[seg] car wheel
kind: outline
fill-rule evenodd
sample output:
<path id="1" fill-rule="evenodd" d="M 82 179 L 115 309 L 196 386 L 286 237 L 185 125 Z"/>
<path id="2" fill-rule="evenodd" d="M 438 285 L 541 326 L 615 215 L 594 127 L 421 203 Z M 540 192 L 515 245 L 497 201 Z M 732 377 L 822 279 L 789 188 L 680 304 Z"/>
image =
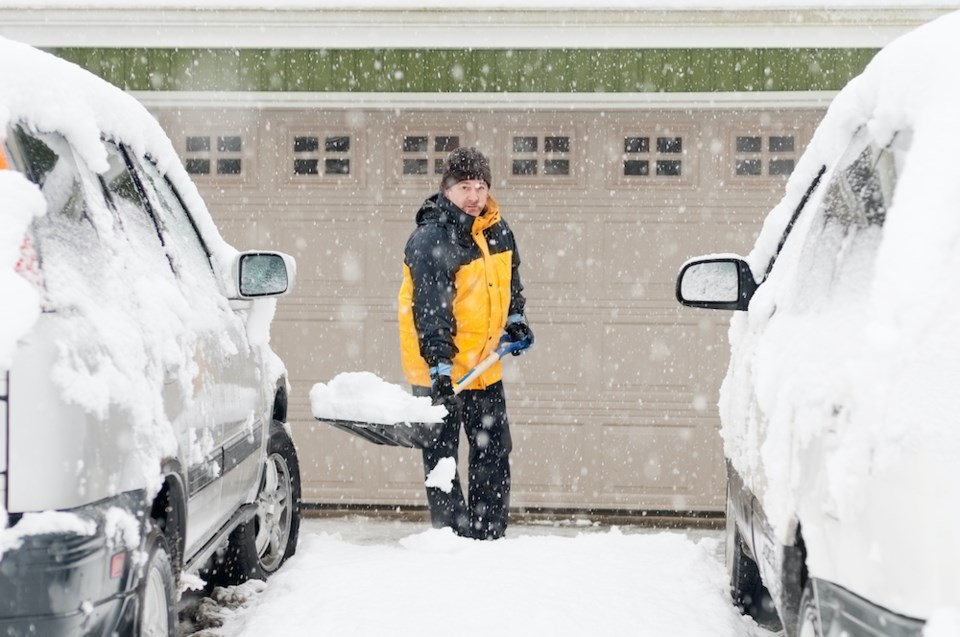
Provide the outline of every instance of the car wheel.
<path id="1" fill-rule="evenodd" d="M 771 598 L 761 579 L 758 567 L 752 557 L 747 554 L 742 536 L 736 523 L 736 516 L 728 493 L 726 511 L 726 539 L 725 562 L 730 584 L 731 596 L 735 605 L 744 613 L 755 619 L 760 626 L 778 632 L 782 627 Z"/>
<path id="2" fill-rule="evenodd" d="M 268 459 L 257 500 L 258 508 L 255 520 L 255 543 L 259 566 L 267 575 L 273 573 L 295 552 L 299 534 L 301 489 L 298 458 L 292 441 L 283 428 L 279 426 L 272 432 L 268 450 Z"/>
<path id="3" fill-rule="evenodd" d="M 800 609 L 797 626 L 796 637 L 822 637 L 822 631 L 819 611 L 812 582 L 808 581 L 805 586 L 800 605 Z"/>
<path id="4" fill-rule="evenodd" d="M 254 518 L 236 528 L 230 536 L 227 549 L 221 562 L 215 565 L 208 578 L 215 585 L 235 585 L 250 579 L 264 579 L 277 570 L 295 551 L 298 539 L 300 520 L 300 500 L 301 496 L 299 464 L 295 448 L 292 441 L 280 423 L 274 423 L 268 444 L 267 457 L 256 501 L 257 509 Z"/>
<path id="5" fill-rule="evenodd" d="M 135 636 L 140 637 L 175 637 L 177 629 L 176 610 L 176 583 L 170 559 L 169 550 L 165 539 L 155 526 L 149 532 L 146 545 L 148 557 L 138 589 L 139 611 Z"/>

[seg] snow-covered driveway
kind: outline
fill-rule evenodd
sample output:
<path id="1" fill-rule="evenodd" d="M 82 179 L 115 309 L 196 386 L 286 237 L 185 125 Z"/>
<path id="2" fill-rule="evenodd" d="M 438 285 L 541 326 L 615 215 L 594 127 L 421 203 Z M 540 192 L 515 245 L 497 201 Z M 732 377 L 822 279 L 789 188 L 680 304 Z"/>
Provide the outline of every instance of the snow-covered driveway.
<path id="1" fill-rule="evenodd" d="M 197 624 L 185 620 L 182 632 L 198 637 L 241 637 L 334 635 L 338 637 L 407 636 L 547 636 L 756 637 L 770 635 L 739 614 L 729 600 L 719 532 L 658 532 L 643 528 L 588 525 L 578 528 L 514 524 L 503 541 L 485 542 L 462 539 L 445 530 L 430 530 L 427 523 L 354 518 L 304 519 L 298 552 L 267 584 L 252 581 L 240 587 L 216 591 L 217 602 L 205 600 Z"/>

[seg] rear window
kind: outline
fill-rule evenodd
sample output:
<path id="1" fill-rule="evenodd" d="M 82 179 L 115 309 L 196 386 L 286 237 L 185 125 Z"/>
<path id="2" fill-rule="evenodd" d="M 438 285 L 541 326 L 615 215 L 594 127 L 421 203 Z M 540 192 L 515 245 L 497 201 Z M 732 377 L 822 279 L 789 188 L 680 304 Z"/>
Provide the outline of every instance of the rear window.
<path id="1" fill-rule="evenodd" d="M 48 212 L 56 216 L 65 216 L 75 219 L 80 219 L 87 215 L 86 199 L 83 195 L 83 187 L 71 153 L 65 141 L 59 135 L 29 134 L 21 127 L 16 127 L 14 134 L 17 153 L 22 172 L 33 182 L 39 186 L 48 204 Z"/>
<path id="2" fill-rule="evenodd" d="M 67 142 L 59 135 L 33 132 L 17 126 L 12 137 L 15 162 L 26 176 L 39 187 L 47 203 L 47 214 L 35 220 L 32 227 L 33 242 L 40 264 L 48 309 L 74 305 L 71 300 L 81 293 L 101 298 L 109 292 L 98 285 L 97 265 L 103 257 L 102 236 L 112 232 L 113 218 L 106 205 L 101 186 L 95 176 L 83 172 L 75 160 Z"/>

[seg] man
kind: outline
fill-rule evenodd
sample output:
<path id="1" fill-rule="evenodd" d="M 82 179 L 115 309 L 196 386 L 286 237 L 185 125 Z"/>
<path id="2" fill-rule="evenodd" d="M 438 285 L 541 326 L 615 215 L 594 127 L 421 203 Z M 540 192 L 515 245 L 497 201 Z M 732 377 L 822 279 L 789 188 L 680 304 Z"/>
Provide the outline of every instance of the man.
<path id="1" fill-rule="evenodd" d="M 440 191 L 425 200 L 416 216 L 417 225 L 405 247 L 404 277 L 399 296 L 399 319 L 403 369 L 415 395 L 431 395 L 434 404 L 442 404 L 449 410 L 434 444 L 423 450 L 429 508 L 434 527 L 450 527 L 459 535 L 480 539 L 502 538 L 507 526 L 510 485 L 509 454 L 512 448 L 502 382 L 502 366 L 499 361 L 472 381 L 458 396 L 452 384 L 498 347 L 500 340 L 517 341 L 533 337 L 524 315 L 525 301 L 518 272 L 520 261 L 512 231 L 500 215 L 500 207 L 490 194 L 491 172 L 488 159 L 476 148 L 457 148 L 445 159 Z M 431 475 L 443 459 L 457 460 L 461 424 L 469 440 L 469 506 L 465 506 L 458 470 L 448 484 Z"/>

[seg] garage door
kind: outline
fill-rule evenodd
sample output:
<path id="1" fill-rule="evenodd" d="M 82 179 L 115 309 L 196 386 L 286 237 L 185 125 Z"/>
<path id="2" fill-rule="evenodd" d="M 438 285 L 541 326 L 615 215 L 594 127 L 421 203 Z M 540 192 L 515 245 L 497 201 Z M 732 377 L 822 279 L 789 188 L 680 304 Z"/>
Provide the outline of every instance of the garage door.
<path id="1" fill-rule="evenodd" d="M 727 315 L 679 308 L 673 298 L 677 267 L 690 255 L 749 250 L 765 212 L 773 205 L 822 111 L 814 108 L 754 106 L 695 108 L 687 104 L 561 103 L 562 97 L 522 104 L 490 103 L 467 109 L 452 100 L 400 104 L 383 95 L 360 106 L 348 103 L 169 105 L 155 107 L 228 240 L 239 248 L 268 247 L 292 253 L 299 263 L 297 292 L 279 303 L 271 344 L 288 365 L 292 388 L 289 416 L 301 457 L 304 501 L 326 505 L 416 506 L 425 504 L 421 459 L 418 450 L 376 446 L 312 421 L 308 397 L 311 386 L 345 371 L 371 371 L 406 388 L 399 364 L 396 312 L 403 248 L 421 200 L 436 190 L 438 163 L 453 147 L 475 144 L 492 159 L 494 193 L 519 240 L 529 319 L 538 339 L 533 351 L 505 363 L 508 404 L 514 440 L 512 506 L 529 509 L 663 511 L 722 511 L 725 482 L 716 400 L 727 357 Z"/>

